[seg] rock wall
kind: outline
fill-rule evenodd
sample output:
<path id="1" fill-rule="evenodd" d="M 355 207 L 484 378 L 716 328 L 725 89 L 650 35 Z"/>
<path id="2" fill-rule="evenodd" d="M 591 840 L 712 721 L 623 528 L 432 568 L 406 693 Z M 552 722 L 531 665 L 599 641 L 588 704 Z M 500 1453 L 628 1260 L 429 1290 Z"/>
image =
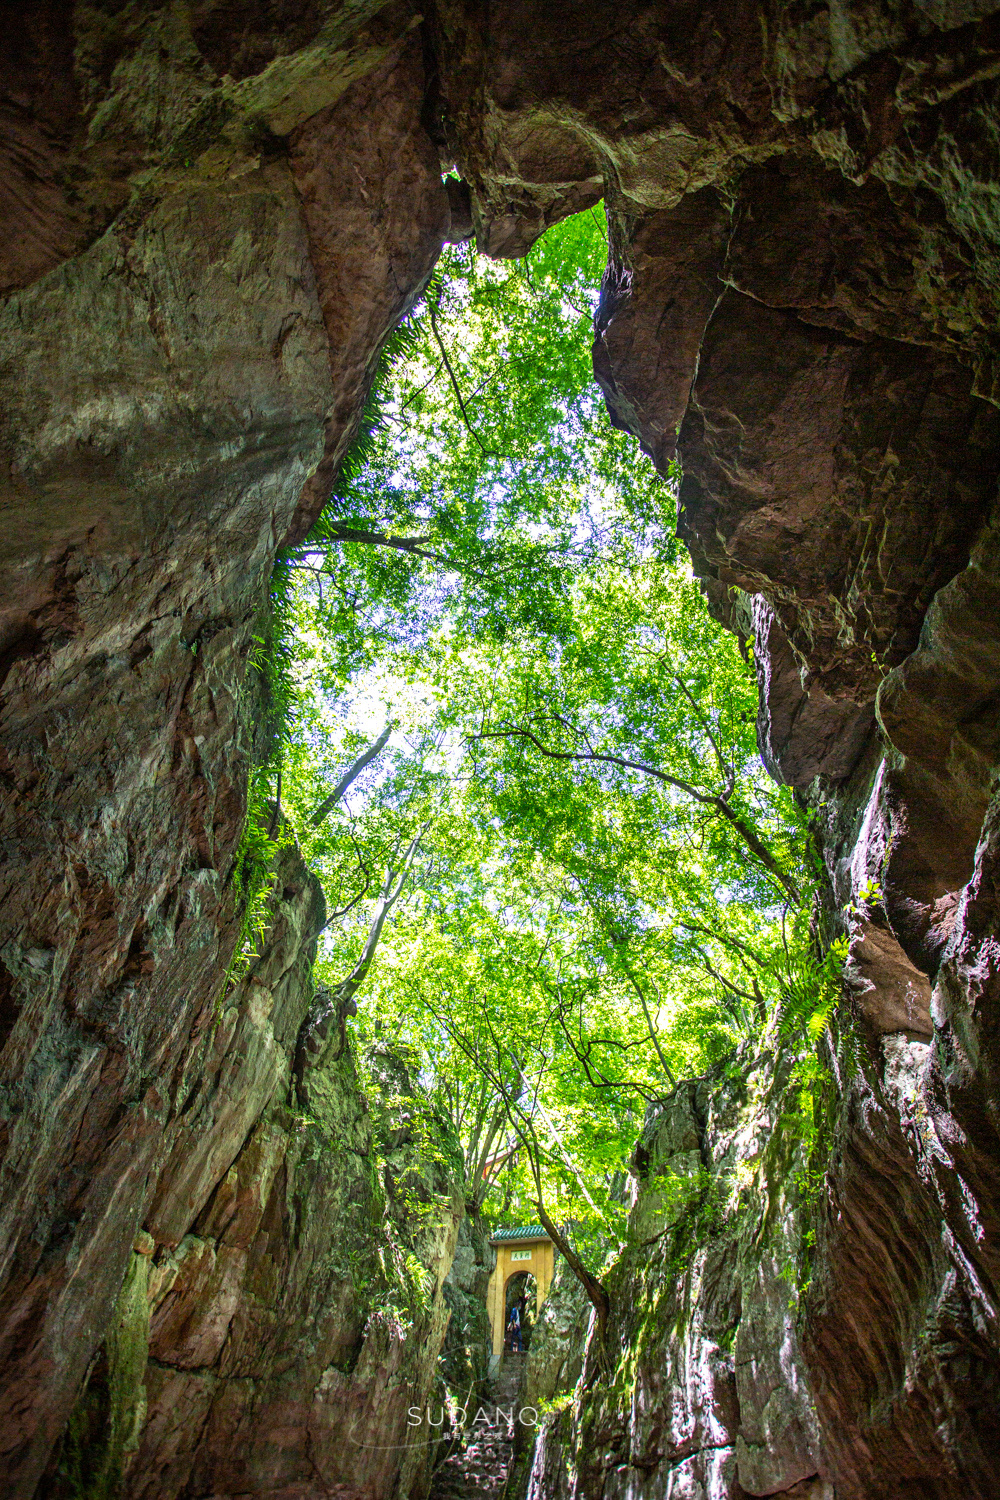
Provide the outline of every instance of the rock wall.
<path id="1" fill-rule="evenodd" d="M 524 1403 L 537 1409 L 541 1403 L 550 1402 L 572 1391 L 581 1375 L 591 1313 L 591 1305 L 579 1282 L 561 1257 L 557 1261 L 552 1283 L 533 1331 L 525 1370 Z"/>
<path id="2" fill-rule="evenodd" d="M 744 1057 L 708 1079 L 682 1086 L 646 1124 L 631 1163 L 636 1181 L 626 1249 L 608 1277 L 612 1303 L 607 1357 L 615 1361 L 614 1379 L 594 1382 L 600 1356 L 591 1336 L 586 1367 L 569 1404 L 559 1402 L 536 1442 L 528 1493 L 536 1500 L 543 1496 L 714 1497 L 788 1493 L 826 1499 L 834 1490 L 819 1478 L 823 1442 L 801 1346 L 797 1304 L 811 1262 L 805 1232 L 810 1209 L 801 1185 L 807 1154 L 781 1117 L 789 1102 L 774 1051 L 766 1049 L 754 1060 Z M 531 1351 L 529 1379 L 554 1394 L 573 1388 L 548 1370 L 552 1361 Z"/>
<path id="3" fill-rule="evenodd" d="M 529 1357 L 528 1389 L 554 1405 L 542 1424 L 520 1492 L 532 1500 L 653 1500 L 728 1500 L 787 1494 L 809 1500 L 846 1496 L 995 1495 L 996 1364 L 974 1289 L 956 1275 L 954 1252 L 914 1168 L 913 1143 L 919 1128 L 929 1146 L 935 1134 L 920 1106 L 929 1044 L 895 1034 L 885 1046 L 884 1072 L 872 1056 L 827 1095 L 825 1129 L 814 1136 L 790 1059 L 768 1045 L 681 1089 L 649 1119 L 632 1158 L 635 1185 L 626 1248 L 607 1278 L 612 1302 L 606 1353 L 603 1357 L 586 1322 L 554 1314 L 546 1340 Z"/>
<path id="4" fill-rule="evenodd" d="M 594 367 L 613 414 L 665 468 L 676 455 L 684 472 L 678 523 L 717 613 L 755 643 L 764 759 L 816 807 L 830 873 L 829 921 L 853 904 L 851 1000 L 869 1047 L 864 1082 L 844 1099 L 800 1347 L 820 1434 L 816 1472 L 841 1495 L 987 1496 L 997 1369 L 997 811 L 996 485 L 1000 438 L 996 355 L 1000 21 L 991 0 L 831 0 L 830 5 L 439 0 L 422 10 L 378 0 L 109 5 L 30 0 L 0 67 L 3 129 L 0 342 L 0 783 L 4 863 L 0 876 L 0 1453 L 12 1496 L 35 1493 L 91 1370 L 91 1421 L 118 1412 L 106 1454 L 131 1452 L 137 1425 L 114 1395 L 131 1364 L 142 1277 L 178 1309 L 188 1277 L 255 1286 L 257 1231 L 201 1215 L 218 1183 L 190 1117 L 218 1082 L 237 1134 L 246 1099 L 213 1012 L 238 934 L 233 868 L 257 737 L 247 653 L 276 548 L 309 524 L 348 445 L 381 342 L 424 284 L 444 240 L 474 228 L 489 254 L 521 254 L 553 220 L 605 197 L 612 249 L 598 320 Z M 172 1375 L 191 1393 L 223 1314 L 217 1309 Z M 288 1263 L 285 1306 L 290 1328 L 314 1293 L 309 1270 Z M 143 1270 L 143 1224 L 168 1256 Z M 455 160 L 467 187 L 447 194 L 439 170 Z M 259 1368 L 232 1379 L 272 1379 L 266 1338 Z M 264 1048 L 252 1094 L 278 1064 Z M 288 1493 L 323 1493 L 315 1476 Z"/>
<path id="5" fill-rule="evenodd" d="M 194 1180 L 205 1164 L 170 1162 L 189 1130 L 191 1092 L 204 1060 L 215 1002 L 237 938 L 232 878 L 255 736 L 246 660 L 276 548 L 317 510 L 309 483 L 346 448 L 381 341 L 428 277 L 450 222 L 435 151 L 421 124 L 424 71 L 409 9 L 313 7 L 303 17 L 311 44 L 290 55 L 282 16 L 266 17 L 278 58 L 225 73 L 253 18 L 142 3 L 123 7 L 28 5 L 8 70 L 10 230 L 17 228 L 1 312 L 0 651 L 4 867 L 0 879 L 0 1392 L 0 1453 L 12 1496 L 31 1496 L 105 1330 L 162 1173 Z"/>
<path id="6" fill-rule="evenodd" d="M 314 1004 L 310 962 L 324 906 L 318 888 L 292 845 L 278 857 L 270 932 L 263 953 L 244 981 L 230 988 L 214 1020 L 212 1040 L 187 1085 L 186 1109 L 132 1254 L 110 1325 L 37 1493 L 55 1500 L 125 1493 L 136 1500 L 165 1500 L 203 1493 L 283 1497 L 323 1493 L 419 1500 L 427 1491 L 430 1453 L 407 1426 L 407 1407 L 427 1403 L 449 1315 L 443 1291 L 463 1216 L 461 1154 L 451 1133 L 409 1078 L 405 1064 L 383 1049 L 366 1059 L 366 1087 L 362 1089 L 349 1039 L 342 1049 L 337 1028 L 293 1079 L 296 1040 Z"/>
<path id="7" fill-rule="evenodd" d="M 458 1239 L 452 1264 L 444 1285 L 444 1295 L 450 1314 L 439 1366 L 439 1376 L 460 1404 L 472 1391 L 472 1399 L 485 1399 L 492 1346 L 492 1333 L 486 1303 L 489 1281 L 496 1262 L 496 1252 L 489 1243 L 489 1232 L 478 1213 L 467 1211 L 459 1227 Z"/>
<path id="8" fill-rule="evenodd" d="M 795 1363 L 761 1377 L 765 1389 L 798 1392 L 799 1438 L 789 1451 L 761 1414 L 765 1396 L 737 1385 L 709 1470 L 674 1473 L 700 1426 L 672 1418 L 697 1409 L 700 1376 L 661 1348 L 650 1431 L 593 1409 L 561 1481 L 582 1494 L 770 1494 L 809 1484 L 851 1497 L 995 1495 L 997 1356 L 996 826 L 997 616 L 993 587 L 998 458 L 996 347 L 998 23 L 992 6 L 671 7 L 596 6 L 589 40 L 569 23 L 568 9 L 511 5 L 472 15 L 463 5 L 442 7 L 443 92 L 481 238 L 495 254 L 519 254 L 552 218 L 604 190 L 612 250 L 597 319 L 595 370 L 614 420 L 635 434 L 663 472 L 675 457 L 683 470 L 678 523 L 715 612 L 752 642 L 761 682 L 761 753 L 816 811 L 830 878 L 827 925 L 851 927 L 850 1006 L 865 1040 L 866 1068 L 839 1108 L 809 1295 L 796 1315 Z M 730 1319 L 738 1341 L 769 1300 L 762 1284 Z M 715 1292 L 703 1285 L 690 1316 L 716 1316 Z"/>

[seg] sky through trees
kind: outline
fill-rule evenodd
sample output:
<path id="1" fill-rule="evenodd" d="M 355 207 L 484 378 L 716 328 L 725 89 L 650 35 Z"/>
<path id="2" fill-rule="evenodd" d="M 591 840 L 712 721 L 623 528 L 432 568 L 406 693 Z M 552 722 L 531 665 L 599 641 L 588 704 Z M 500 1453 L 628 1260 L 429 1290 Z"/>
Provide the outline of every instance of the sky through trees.
<path id="1" fill-rule="evenodd" d="M 624 1232 L 623 1169 L 647 1106 L 756 1038 L 794 1035 L 807 1055 L 828 1020 L 834 976 L 810 932 L 812 874 L 806 825 L 789 792 L 766 777 L 755 742 L 757 694 L 751 653 L 711 619 L 675 534 L 676 494 L 629 437 L 612 429 L 591 371 L 592 318 L 607 253 L 602 216 L 587 212 L 551 230 L 523 262 L 491 263 L 464 246 L 452 250 L 379 371 L 363 436 L 314 533 L 276 569 L 274 637 L 289 707 L 280 751 L 281 805 L 335 913 L 323 935 L 317 978 L 335 988 L 369 956 L 356 991 L 358 1033 L 406 1046 L 465 1150 L 467 1198 L 496 1223 L 539 1218 L 566 1225 L 580 1276 L 593 1278 Z M 267 770 L 267 791 L 275 795 L 278 758 Z"/>

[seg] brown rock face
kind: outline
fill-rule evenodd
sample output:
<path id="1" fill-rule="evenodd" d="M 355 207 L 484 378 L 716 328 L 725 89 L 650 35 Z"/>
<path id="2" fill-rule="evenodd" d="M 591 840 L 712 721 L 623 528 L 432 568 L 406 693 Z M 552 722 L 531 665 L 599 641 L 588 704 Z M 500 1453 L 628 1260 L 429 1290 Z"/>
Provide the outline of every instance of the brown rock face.
<path id="1" fill-rule="evenodd" d="M 593 1406 L 574 1433 L 561 1419 L 539 1448 L 535 1494 L 652 1495 L 676 1483 L 683 1494 L 815 1493 L 860 1496 L 994 1496 L 997 1439 L 996 1138 L 992 779 L 996 764 L 997 646 L 994 515 L 1000 448 L 995 373 L 999 221 L 995 212 L 998 23 L 993 5 L 897 8 L 860 4 L 753 16 L 729 7 L 596 6 L 589 38 L 558 9 L 440 7 L 441 86 L 482 238 L 495 254 L 519 253 L 560 207 L 583 199 L 596 172 L 604 177 L 612 251 L 597 323 L 594 366 L 614 420 L 635 433 L 663 471 L 675 455 L 682 469 L 679 524 L 714 610 L 754 642 L 762 693 L 760 736 L 767 765 L 818 804 L 836 904 L 859 899 L 847 982 L 872 1054 L 863 1080 L 845 1091 L 796 1368 L 763 1375 L 811 1439 L 800 1453 L 759 1417 L 767 1391 L 736 1388 L 734 1409 L 703 1391 L 703 1353 L 664 1352 L 625 1423 Z M 684 1312 L 677 1330 L 717 1317 L 731 1284 L 706 1271 L 704 1305 Z M 734 1336 L 758 1344 L 753 1322 L 768 1297 L 743 1283 Z M 697 1413 L 715 1400 L 733 1463 Z"/>
<path id="2" fill-rule="evenodd" d="M 598 321 L 595 366 L 614 418 L 635 432 L 661 467 L 678 451 L 683 465 L 681 532 L 714 588 L 765 591 L 804 672 L 824 693 L 871 703 L 882 672 L 912 651 L 930 599 L 962 566 L 994 499 L 1000 427 L 990 400 L 996 347 L 995 218 L 968 205 L 991 195 L 995 158 L 983 144 L 994 102 L 1000 33 L 976 11 L 891 17 L 874 6 L 764 22 L 739 7 L 594 6 L 589 36 L 560 8 L 512 4 L 485 17 L 461 6 L 441 6 L 442 87 L 460 161 L 472 185 L 480 236 L 492 253 L 516 254 L 599 176 L 606 188 L 613 251 Z"/>
<path id="3" fill-rule="evenodd" d="M 276 528 L 286 528 L 321 443 L 321 419 L 302 410 L 327 401 L 329 379 L 322 327 L 308 296 L 308 259 L 287 172 L 268 166 L 247 175 L 231 196 L 209 191 L 160 204 L 129 244 L 116 234 L 6 304 L 6 500 L 4 741 L 5 851 L 1 953 L 9 987 L 2 1064 L 5 1092 L 4 1220 L 6 1399 L 18 1405 L 0 1423 L 8 1459 L 29 1476 L 45 1459 L 113 1304 L 132 1242 L 156 1179 L 185 1061 L 201 1048 L 236 934 L 227 882 L 243 816 L 251 734 L 243 693 L 250 629 Z M 299 312 L 293 339 L 272 354 L 290 305 Z M 193 314 L 202 296 L 216 315 Z"/>
<path id="4" fill-rule="evenodd" d="M 380 342 L 428 276 L 448 222 L 447 200 L 419 118 L 423 95 L 418 48 L 404 41 L 364 85 L 363 112 L 352 110 L 348 93 L 316 122 L 351 181 L 310 177 L 306 135 L 291 156 L 304 184 L 305 210 L 285 150 L 266 138 L 264 153 L 213 139 L 147 184 L 114 226 L 80 255 L 10 296 L 2 309 L 3 576 L 0 639 L 4 868 L 0 877 L 1 1177 L 0 1444 L 10 1495 L 31 1495 L 114 1308 L 136 1230 L 151 1211 L 163 1243 L 176 1244 L 248 1133 L 274 1076 L 275 1053 L 232 1054 L 212 1018 L 236 937 L 231 876 L 255 734 L 246 655 L 276 547 L 304 519 L 303 492 L 328 446 L 346 443 Z M 140 27 L 134 54 L 112 70 L 116 114 L 149 101 Z M 206 1140 L 185 1114 L 204 1071 L 203 1088 L 229 1101 L 219 1144 Z M 163 120 L 159 154 L 169 156 L 171 119 Z M 330 45 L 323 104 L 334 95 Z M 183 23 L 158 11 L 151 27 Z"/>
<path id="5" fill-rule="evenodd" d="M 24 5 L 2 63 L 0 387 L 0 768 L 4 862 L 0 879 L 0 1455 L 12 1497 L 127 1472 L 129 1492 L 152 1496 L 388 1494 L 397 1476 L 384 1460 L 349 1472 L 336 1442 L 344 1423 L 398 1424 L 400 1394 L 425 1378 L 390 1328 L 360 1339 L 360 1308 L 304 1205 L 351 1202 L 369 1128 L 356 1109 L 311 1143 L 287 1110 L 288 1049 L 304 999 L 301 945 L 215 1015 L 239 927 L 231 875 L 259 733 L 246 655 L 276 548 L 315 516 L 350 439 L 381 342 L 424 285 L 443 240 L 474 227 L 489 254 L 521 254 L 553 220 L 606 198 L 612 251 L 596 330 L 595 369 L 614 418 L 683 475 L 679 524 L 715 610 L 756 644 L 764 759 L 818 807 L 836 907 L 854 903 L 849 987 L 870 1051 L 841 1104 L 810 1289 L 791 1331 L 770 1262 L 742 1258 L 688 1308 L 706 1364 L 650 1339 L 634 1432 L 611 1411 L 593 1415 L 594 1447 L 615 1457 L 580 1469 L 580 1494 L 648 1497 L 677 1480 L 713 1499 L 780 1492 L 855 1500 L 986 1500 L 996 1494 L 998 1160 L 997 831 L 997 367 L 1000 17 L 989 0 L 852 1 L 828 6 L 440 0 L 420 14 L 403 0 L 91 5 Z M 145 1418 L 132 1394 L 151 1293 Z M 568 1484 L 554 1437 L 540 1469 L 547 1487 Z M 301 941 L 312 890 L 303 880 L 288 903 Z M 470 194 L 441 187 L 441 155 L 458 161 Z M 419 1464 L 406 1457 L 398 1484 L 419 1491 Z M 316 1085 L 331 1111 L 348 1084 Z M 438 1338 L 436 1290 L 423 1338 Z M 426 1266 L 448 1259 L 446 1227 Z"/>
<path id="6" fill-rule="evenodd" d="M 422 126 L 423 70 L 418 47 L 410 43 L 398 61 L 392 60 L 356 85 L 344 100 L 308 120 L 292 135 L 289 161 L 302 206 L 330 349 L 340 350 L 333 405 L 326 419 L 326 445 L 323 458 L 305 487 L 296 530 L 306 531 L 328 498 L 335 473 L 353 438 L 357 414 L 367 392 L 379 349 L 426 281 L 452 225 L 449 201 L 442 184 L 437 151 Z M 357 125 L 378 115 L 383 129 L 375 141 Z"/>
<path id="7" fill-rule="evenodd" d="M 350 1044 L 341 1053 L 337 1034 L 308 1058 L 291 1105 L 289 1087 L 296 1041 L 312 1001 L 311 961 L 324 911 L 319 889 L 292 846 L 277 857 L 269 930 L 262 956 L 221 1001 L 207 1046 L 184 1078 L 185 1106 L 168 1128 L 166 1157 L 107 1332 L 38 1491 L 54 1500 L 69 1500 L 104 1481 L 107 1492 L 158 1500 L 198 1493 L 274 1496 L 348 1493 L 388 1500 L 402 1474 L 416 1496 L 426 1484 L 427 1450 L 407 1425 L 407 1407 L 427 1405 L 448 1318 L 444 1289 L 463 1212 L 461 1162 L 456 1143 L 396 1058 L 384 1053 L 369 1061 L 375 1088 L 374 1111 L 361 1090 Z M 423 1284 L 411 1285 L 414 1264 Z"/>

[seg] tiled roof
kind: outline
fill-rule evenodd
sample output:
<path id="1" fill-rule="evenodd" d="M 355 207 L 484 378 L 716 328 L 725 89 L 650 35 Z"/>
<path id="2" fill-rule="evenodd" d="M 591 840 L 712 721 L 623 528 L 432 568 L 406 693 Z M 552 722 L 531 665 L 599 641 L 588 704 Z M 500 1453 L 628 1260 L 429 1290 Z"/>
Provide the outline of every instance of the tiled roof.
<path id="1" fill-rule="evenodd" d="M 538 1224 L 531 1225 L 496 1229 L 490 1236 L 491 1243 L 531 1240 L 548 1239 L 547 1232 Z"/>

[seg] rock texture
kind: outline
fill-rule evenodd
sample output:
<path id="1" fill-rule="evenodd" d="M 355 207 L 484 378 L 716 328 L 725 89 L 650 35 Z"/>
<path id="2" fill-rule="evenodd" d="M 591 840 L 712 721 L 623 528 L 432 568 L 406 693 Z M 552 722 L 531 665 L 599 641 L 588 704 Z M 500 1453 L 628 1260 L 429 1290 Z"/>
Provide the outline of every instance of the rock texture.
<path id="1" fill-rule="evenodd" d="M 523 1398 L 526 1404 L 536 1408 L 572 1391 L 582 1373 L 583 1359 L 591 1313 L 591 1305 L 579 1282 L 561 1257 L 557 1262 L 554 1276 L 537 1322 L 533 1330 L 527 1361 Z"/>
<path id="2" fill-rule="evenodd" d="M 495 254 L 519 254 L 556 214 L 585 200 L 603 178 L 612 252 L 597 321 L 595 368 L 614 421 L 635 433 L 664 473 L 676 459 L 682 471 L 678 524 L 718 615 L 753 643 L 762 688 L 761 737 L 764 760 L 816 807 L 831 881 L 828 920 L 851 929 L 850 994 L 869 1062 L 840 1108 L 809 1296 L 796 1311 L 795 1361 L 763 1384 L 792 1394 L 801 1436 L 788 1445 L 746 1388 L 696 1461 L 711 1423 L 697 1415 L 701 1377 L 672 1348 L 660 1350 L 652 1431 L 589 1407 L 568 1469 L 556 1455 L 538 1494 L 572 1482 L 579 1494 L 766 1494 L 835 1486 L 838 1496 L 993 1496 L 997 1379 L 997 1171 L 993 884 L 997 701 L 994 507 L 1000 454 L 996 383 L 998 22 L 992 5 L 784 7 L 749 18 L 745 7 L 595 6 L 589 37 L 558 7 L 509 6 L 483 14 L 457 4 L 440 8 L 443 91 L 481 238 Z M 771 1296 L 738 1280 L 742 1310 L 730 1318 L 739 1338 Z M 703 1282 L 690 1317 L 716 1316 L 715 1292 Z"/>
<path id="3" fill-rule="evenodd" d="M 520 254 L 555 219 L 605 197 L 612 250 L 598 318 L 594 365 L 614 420 L 633 431 L 663 470 L 681 464 L 679 527 L 718 614 L 755 645 L 764 759 L 814 806 L 830 873 L 829 923 L 851 927 L 850 999 L 868 1048 L 862 1079 L 841 1100 L 809 1294 L 800 1307 L 788 1389 L 804 1390 L 794 1443 L 770 1427 L 761 1393 L 736 1392 L 746 1410 L 696 1484 L 714 1494 L 836 1487 L 838 1496 L 977 1500 L 995 1493 L 998 1233 L 997 761 L 998 109 L 1000 18 L 991 0 L 830 0 L 828 6 L 437 0 L 419 12 L 403 0 L 88 4 L 30 0 L 0 64 L 0 287 L 0 817 L 0 1454 L 10 1495 L 28 1498 L 77 1455 L 96 1485 L 119 1469 L 174 1472 L 225 1495 L 250 1482 L 224 1436 L 250 1421 L 241 1380 L 289 1394 L 287 1436 L 253 1459 L 261 1481 L 306 1500 L 339 1471 L 303 1395 L 322 1358 L 345 1411 L 358 1411 L 367 1377 L 302 1323 L 341 1294 L 293 1233 L 304 1183 L 341 1202 L 369 1128 L 332 1090 L 311 1147 L 273 1107 L 284 1086 L 286 996 L 266 1016 L 249 989 L 214 1015 L 240 927 L 233 873 L 251 763 L 263 746 L 247 654 L 276 548 L 311 522 L 350 439 L 381 342 L 424 284 L 443 241 L 475 229 L 488 254 Z M 157 1300 L 149 1333 L 178 1392 L 212 1417 L 195 1451 L 149 1376 L 150 1421 L 125 1395 L 140 1345 L 143 1278 Z M 280 1366 L 282 1339 L 307 1343 L 301 1385 Z M 689 1376 L 662 1348 L 663 1411 Z M 634 1450 L 654 1476 L 660 1439 L 637 1427 Z M 320 1470 L 300 1473 L 303 1433 L 317 1431 Z M 467 187 L 445 192 L 439 170 L 455 161 Z M 239 1312 L 265 1302 L 259 1340 Z M 343 1129 L 341 1165 L 318 1143 Z"/>
<path id="4" fill-rule="evenodd" d="M 525 1356 L 507 1351 L 483 1394 L 483 1402 L 477 1411 L 470 1403 L 467 1413 L 470 1426 L 456 1437 L 434 1475 L 429 1500 L 502 1500 L 510 1489 L 510 1467 L 517 1437 L 524 1430 L 520 1418 L 531 1421 L 520 1405 L 520 1392 L 523 1381 Z"/>
<path id="5" fill-rule="evenodd" d="M 995 1494 L 996 1366 L 988 1344 L 989 1305 L 974 1275 L 957 1276 L 955 1246 L 922 1182 L 928 1159 L 945 1154 L 922 1102 L 930 1044 L 895 1033 L 844 1087 L 820 1141 L 813 1139 L 792 1076 L 767 1048 L 679 1091 L 647 1123 L 632 1160 L 636 1183 L 626 1248 L 609 1277 L 612 1302 L 608 1346 L 618 1354 L 613 1381 L 601 1380 L 594 1337 L 553 1311 L 548 1336 L 529 1359 L 529 1388 L 556 1400 L 536 1442 L 525 1493 L 533 1500 L 593 1497 L 729 1500 L 783 1494 L 830 1500 L 835 1496 L 988 1495 Z"/>
<path id="6" fill-rule="evenodd" d="M 480 239 L 493 254 L 519 254 L 554 216 L 605 192 L 613 250 L 598 320 L 595 366 L 614 418 L 635 433 L 660 466 L 682 459 L 681 531 L 719 602 L 733 585 L 765 593 L 811 685 L 870 704 L 882 672 L 913 650 L 929 600 L 960 568 L 993 502 L 1000 430 L 993 400 L 996 320 L 995 108 L 1000 36 L 985 4 L 936 10 L 862 4 L 752 16 L 740 6 L 594 5 L 587 36 L 565 7 L 520 3 L 485 16 L 460 4 L 442 6 L 443 89 L 459 158 L 469 178 Z"/>
<path id="7" fill-rule="evenodd" d="M 455 1141 L 408 1077 L 405 1063 L 383 1050 L 367 1058 L 368 1095 L 361 1088 L 350 1045 L 341 1053 L 336 1034 L 311 1058 L 290 1098 L 292 1056 L 312 998 L 312 936 L 323 917 L 322 899 L 293 846 L 279 860 L 272 926 L 263 956 L 225 998 L 207 1054 L 188 1083 L 188 1100 L 132 1257 L 110 1326 L 39 1489 L 47 1497 L 123 1492 L 139 1500 L 167 1500 L 202 1493 L 277 1496 L 348 1493 L 364 1497 L 421 1496 L 429 1480 L 429 1452 L 407 1426 L 407 1407 L 427 1404 L 449 1315 L 443 1292 L 463 1214 L 461 1160 Z"/>
<path id="8" fill-rule="evenodd" d="M 29 6 L 24 45 L 35 45 L 48 88 L 32 95 L 28 71 L 8 103 L 32 138 L 19 157 L 39 227 L 9 277 L 24 284 L 0 309 L 3 541 L 0 646 L 4 868 L 0 878 L 0 1147 L 3 1153 L 0 1230 L 0 1446 L 11 1495 L 31 1495 L 113 1311 L 135 1238 L 165 1169 L 196 1197 L 215 1163 L 168 1161 L 200 1070 L 222 1063 L 212 1014 L 237 936 L 232 873 L 255 737 L 250 640 L 277 545 L 316 510 L 306 487 L 327 453 L 347 444 L 381 340 L 428 276 L 450 220 L 434 152 L 421 125 L 422 63 L 407 14 L 382 15 L 379 44 L 336 42 L 274 63 L 261 81 L 219 82 L 179 9 L 133 6 L 117 12 Z M 347 19 L 334 7 L 324 23 L 348 37 L 378 6 Z M 169 1239 L 184 1208 L 156 1203 Z M 49 107 L 61 88 L 73 95 L 73 110 Z M 321 170 L 312 159 L 321 138 L 333 160 Z M 226 1087 L 253 1088 L 235 1064 Z"/>
<path id="9" fill-rule="evenodd" d="M 548 1423 L 535 1450 L 529 1495 L 613 1495 L 639 1500 L 658 1494 L 718 1496 L 783 1492 L 818 1473 L 821 1442 L 796 1328 L 795 1293 L 803 1268 L 794 1178 L 795 1144 L 786 1156 L 787 1133 L 778 1129 L 784 1100 L 774 1078 L 774 1056 L 766 1053 L 756 1063 L 734 1072 L 727 1088 L 720 1080 L 680 1087 L 669 1106 L 647 1123 L 632 1162 L 638 1185 L 629 1223 L 629 1246 L 611 1273 L 612 1310 L 608 1346 L 623 1353 L 613 1386 L 583 1383 L 572 1404 Z M 566 1469 L 566 1446 L 573 1454 L 572 1472 Z"/>
<path id="10" fill-rule="evenodd" d="M 439 1375 L 460 1404 L 472 1391 L 471 1399 L 485 1398 L 492 1345 L 492 1332 L 486 1307 L 486 1298 L 490 1277 L 496 1262 L 496 1253 L 489 1243 L 489 1231 L 477 1213 L 467 1211 L 460 1224 L 454 1258 L 444 1286 L 444 1295 L 450 1314 L 442 1352 Z"/>

